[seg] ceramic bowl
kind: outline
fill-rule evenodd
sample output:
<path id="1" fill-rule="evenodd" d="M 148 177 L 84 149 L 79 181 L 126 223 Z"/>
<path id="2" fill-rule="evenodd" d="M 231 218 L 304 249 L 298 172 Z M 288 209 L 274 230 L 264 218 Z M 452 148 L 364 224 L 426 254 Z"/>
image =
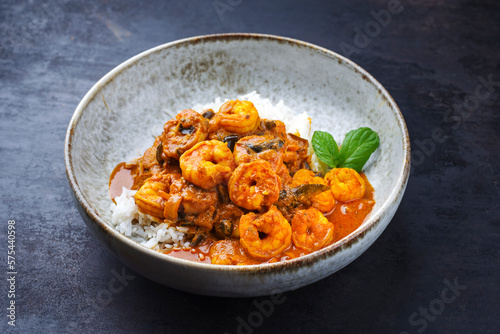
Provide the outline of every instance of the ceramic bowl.
<path id="1" fill-rule="evenodd" d="M 297 40 L 275 36 L 255 34 L 225 34 L 189 38 L 165 44 L 146 51 L 126 61 L 107 74 L 94 85 L 78 105 L 69 125 L 65 143 L 65 163 L 69 182 L 79 211 L 90 230 L 123 263 L 147 278 L 173 288 L 197 294 L 220 296 L 260 296 L 292 290 L 317 281 L 341 269 L 361 255 L 381 234 L 393 217 L 405 190 L 410 168 L 410 143 L 404 119 L 392 97 L 371 75 L 351 61 L 329 50 Z M 380 148 L 363 169 L 375 189 L 376 204 L 368 217 L 357 230 L 341 240 L 317 252 L 286 262 L 248 266 L 226 266 L 197 263 L 168 256 L 147 248 L 119 233 L 110 224 L 111 213 L 108 192 L 109 174 L 117 164 L 137 156 L 153 142 L 151 129 L 168 121 L 167 111 L 178 111 L 214 101 L 216 97 L 232 98 L 253 91 L 275 103 L 280 100 L 297 112 L 307 111 L 311 117 L 313 130 L 328 130 L 339 140 L 350 130 L 365 125 L 379 133 Z"/>

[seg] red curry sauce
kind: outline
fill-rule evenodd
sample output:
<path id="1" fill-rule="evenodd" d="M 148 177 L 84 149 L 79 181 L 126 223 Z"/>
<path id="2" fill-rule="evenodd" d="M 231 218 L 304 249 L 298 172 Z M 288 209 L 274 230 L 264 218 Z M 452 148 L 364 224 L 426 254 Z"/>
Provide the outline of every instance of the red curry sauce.
<path id="1" fill-rule="evenodd" d="M 131 169 L 126 168 L 127 164 L 124 162 L 117 165 L 113 171 L 110 176 L 109 187 L 109 195 L 112 200 L 116 197 L 120 196 L 122 192 L 122 188 L 124 187 L 129 190 L 132 189 L 134 183 L 134 179 L 131 173 Z"/>
<path id="2" fill-rule="evenodd" d="M 323 177 L 316 176 L 311 170 L 311 159 L 308 140 L 287 132 L 285 124 L 280 120 L 261 119 L 252 101 L 232 100 L 224 103 L 216 114 L 211 108 L 200 113 L 187 108 L 165 123 L 163 132 L 145 152 L 143 156 L 130 163 L 119 164 L 111 174 L 109 186 L 112 200 L 119 195 L 123 187 L 137 191 L 134 197 L 140 212 L 157 217 L 156 221 L 170 223 L 185 232 L 185 244 L 190 243 L 191 247 L 168 248 L 164 243 L 155 248 L 171 256 L 197 261 L 229 265 L 240 265 L 277 262 L 295 258 L 322 248 L 347 236 L 360 226 L 374 205 L 373 188 L 364 175 L 348 168 L 334 169 Z M 362 196 L 363 198 L 345 203 L 334 202 L 334 197 L 345 201 Z"/>

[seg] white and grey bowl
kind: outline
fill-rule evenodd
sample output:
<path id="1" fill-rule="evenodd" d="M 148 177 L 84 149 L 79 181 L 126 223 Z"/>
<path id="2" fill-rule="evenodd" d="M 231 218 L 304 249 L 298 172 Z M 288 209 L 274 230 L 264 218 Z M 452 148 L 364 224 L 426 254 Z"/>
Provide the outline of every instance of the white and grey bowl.
<path id="1" fill-rule="evenodd" d="M 162 45 L 144 52 L 119 65 L 96 83 L 78 105 L 68 127 L 65 144 L 65 161 L 68 179 L 79 211 L 90 230 L 121 261 L 142 275 L 170 287 L 198 294 L 221 296 L 256 296 L 292 290 L 317 281 L 341 269 L 358 257 L 378 238 L 393 217 L 405 190 L 410 168 L 410 143 L 404 119 L 392 97 L 371 75 L 351 61 L 329 50 L 297 40 L 261 34 L 225 34 L 189 38 Z M 364 169 L 375 190 L 376 204 L 368 218 L 357 230 L 341 240 L 319 251 L 291 261 L 250 266 L 226 266 L 197 263 L 168 256 L 152 250 L 117 232 L 110 224 L 111 213 L 108 192 L 109 175 L 117 163 L 136 157 L 153 142 L 152 129 L 159 127 L 178 111 L 214 101 L 216 97 L 231 98 L 254 91 L 276 103 L 280 100 L 297 112 L 307 111 L 311 117 L 313 129 L 330 131 L 338 141 L 351 129 L 366 125 L 379 133 L 381 146 Z"/>

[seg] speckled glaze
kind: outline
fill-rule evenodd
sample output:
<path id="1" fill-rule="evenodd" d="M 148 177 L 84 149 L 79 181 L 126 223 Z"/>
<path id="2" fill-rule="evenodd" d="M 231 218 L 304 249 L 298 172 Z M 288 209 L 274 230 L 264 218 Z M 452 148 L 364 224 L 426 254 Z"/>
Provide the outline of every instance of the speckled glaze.
<path id="1" fill-rule="evenodd" d="M 351 61 L 331 51 L 301 41 L 269 35 L 245 34 L 225 34 L 189 38 L 159 46 L 137 55 L 115 68 L 96 83 L 79 104 L 69 124 L 65 145 L 65 161 L 68 179 L 78 208 L 86 224 L 98 239 L 116 256 L 127 265 L 145 277 L 174 288 L 198 294 L 221 296 L 257 296 L 292 290 L 317 281 L 341 269 L 358 257 L 378 238 L 393 217 L 405 190 L 410 168 L 410 143 L 404 119 L 389 93 L 367 72 Z M 332 133 L 339 142 L 349 130 L 367 125 L 379 133 L 381 144 L 379 150 L 370 159 L 364 170 L 375 189 L 376 205 L 368 218 L 355 232 L 326 248 L 298 259 L 285 262 L 252 266 L 229 266 L 211 265 L 173 258 L 146 248 L 135 241 L 116 232 L 109 223 L 111 215 L 108 193 L 108 177 L 117 163 L 136 157 L 154 142 L 152 131 L 182 109 L 213 101 L 215 97 L 230 98 L 253 91 L 276 103 L 280 100 L 297 112 L 307 111 L 312 118 L 313 130 L 326 130 Z"/>

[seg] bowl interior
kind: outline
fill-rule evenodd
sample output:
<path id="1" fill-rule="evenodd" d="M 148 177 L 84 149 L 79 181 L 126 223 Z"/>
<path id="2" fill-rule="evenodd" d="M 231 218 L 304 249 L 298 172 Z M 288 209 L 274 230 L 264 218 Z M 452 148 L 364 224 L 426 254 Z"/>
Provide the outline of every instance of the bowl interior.
<path id="1" fill-rule="evenodd" d="M 180 110 L 214 101 L 216 97 L 231 98 L 254 91 L 276 103 L 281 100 L 298 113 L 306 111 L 312 119 L 312 130 L 325 130 L 333 134 L 338 143 L 348 131 L 365 125 L 379 133 L 381 145 L 377 153 L 371 157 L 364 170 L 375 189 L 376 204 L 371 214 L 372 217 L 381 212 L 393 192 L 402 186 L 401 182 L 408 157 L 406 131 L 401 115 L 391 97 L 370 75 L 353 63 L 329 51 L 298 41 L 263 35 L 224 35 L 188 39 L 160 46 L 145 52 L 120 65 L 100 80 L 85 97 L 78 107 L 70 125 L 69 140 L 70 165 L 79 195 L 94 214 L 105 222 L 110 221 L 111 214 L 108 193 L 109 176 L 116 164 L 140 156 L 154 141 L 153 133 Z M 370 224 L 370 218 L 363 223 Z"/>

